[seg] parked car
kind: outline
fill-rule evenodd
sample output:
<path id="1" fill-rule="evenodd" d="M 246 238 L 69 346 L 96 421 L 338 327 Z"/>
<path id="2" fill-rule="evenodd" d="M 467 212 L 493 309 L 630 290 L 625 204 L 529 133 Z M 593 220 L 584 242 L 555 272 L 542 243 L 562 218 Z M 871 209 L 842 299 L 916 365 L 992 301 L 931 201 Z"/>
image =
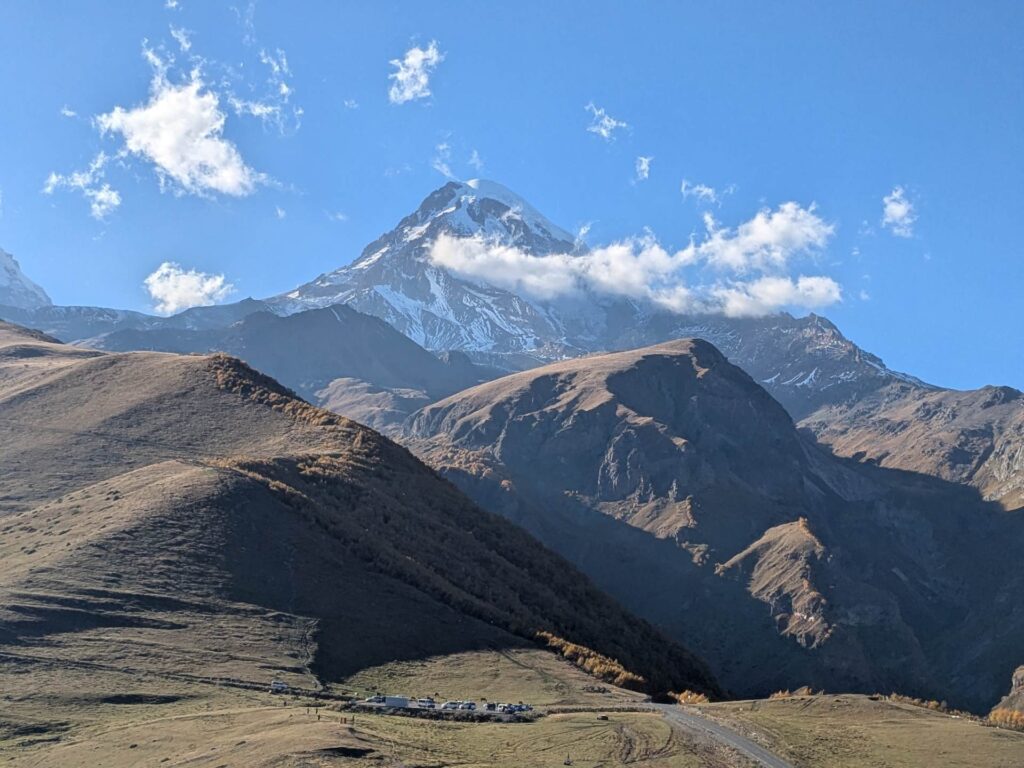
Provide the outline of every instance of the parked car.
<path id="1" fill-rule="evenodd" d="M 274 694 L 284 694 L 289 692 L 289 686 L 285 683 L 274 679 L 270 684 L 269 693 Z"/>
<path id="2" fill-rule="evenodd" d="M 459 709 L 461 702 L 455 701 L 446 701 L 441 705 L 441 710 L 455 710 Z"/>
<path id="3" fill-rule="evenodd" d="M 467 701 L 459 704 L 459 710 L 476 711 L 476 703 L 471 701 Z"/>

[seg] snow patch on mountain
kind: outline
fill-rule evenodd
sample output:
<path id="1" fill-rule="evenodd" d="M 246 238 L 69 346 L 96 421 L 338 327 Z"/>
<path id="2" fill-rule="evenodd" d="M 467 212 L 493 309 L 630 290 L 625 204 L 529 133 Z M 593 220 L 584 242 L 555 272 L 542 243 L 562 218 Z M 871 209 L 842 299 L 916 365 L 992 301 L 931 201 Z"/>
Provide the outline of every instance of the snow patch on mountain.
<path id="1" fill-rule="evenodd" d="M 51 306 L 52 301 L 43 289 L 24 275 L 18 263 L 12 255 L 0 248 L 0 305 L 8 306 L 23 309 Z"/>

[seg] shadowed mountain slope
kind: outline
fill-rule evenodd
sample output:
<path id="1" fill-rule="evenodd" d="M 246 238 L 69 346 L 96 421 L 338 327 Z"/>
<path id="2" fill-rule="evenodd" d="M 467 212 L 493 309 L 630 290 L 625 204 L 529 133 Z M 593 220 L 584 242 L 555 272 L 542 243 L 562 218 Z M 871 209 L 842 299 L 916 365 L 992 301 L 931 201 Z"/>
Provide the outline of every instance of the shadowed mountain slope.
<path id="1" fill-rule="evenodd" d="M 797 432 L 787 412 L 759 386 L 706 341 L 684 340 L 641 349 L 561 362 L 480 385 L 420 410 L 407 424 L 407 445 L 485 506 L 519 522 L 631 608 L 659 624 L 707 658 L 719 679 L 739 694 L 760 695 L 803 684 L 835 690 L 902 690 L 984 709 L 992 705 L 1024 652 L 1017 639 L 1024 626 L 1016 548 L 1021 545 L 1024 519 L 982 502 L 972 490 L 931 478 L 838 460 Z"/>
<path id="2" fill-rule="evenodd" d="M 547 551 L 523 531 L 479 509 L 405 450 L 364 426 L 309 405 L 269 378 L 228 356 L 185 356 L 157 353 L 112 354 L 68 347 L 9 325 L 0 325 L 0 471 L 5 481 L 0 507 L 0 643 L 6 658 L 27 663 L 88 664 L 148 674 L 256 680 L 279 676 L 297 685 L 328 683 L 367 665 L 469 649 L 523 645 L 543 630 L 604 653 L 645 679 L 634 684 L 657 692 L 686 687 L 716 692 L 718 687 L 699 661 L 599 592 L 569 564 Z"/>

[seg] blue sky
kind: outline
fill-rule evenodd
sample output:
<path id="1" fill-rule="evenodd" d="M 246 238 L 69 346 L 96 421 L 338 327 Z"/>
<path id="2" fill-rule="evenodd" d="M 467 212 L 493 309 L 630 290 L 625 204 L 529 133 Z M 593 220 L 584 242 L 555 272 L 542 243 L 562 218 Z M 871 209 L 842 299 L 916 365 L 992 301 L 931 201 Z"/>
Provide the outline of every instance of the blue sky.
<path id="1" fill-rule="evenodd" d="M 651 230 L 666 247 L 684 247 L 708 211 L 724 227 L 737 227 L 760 211 L 794 201 L 833 227 L 827 241 L 802 268 L 836 281 L 843 299 L 823 310 L 852 339 L 899 368 L 946 386 L 1024 385 L 1023 247 L 1018 233 L 1024 208 L 1024 4 L 1016 2 L 432 3 L 318 3 L 162 1 L 38 3 L 7 0 L 0 7 L 0 82 L 6 106 L 0 119 L 0 243 L 57 302 L 153 310 L 144 280 L 165 260 L 224 279 L 235 288 L 230 298 L 272 295 L 346 263 L 446 179 L 436 168 L 446 163 L 455 178 L 492 178 L 517 191 L 569 231 L 589 223 L 588 243 L 596 246 Z M 209 149 L 217 172 L 184 161 L 131 112 L 149 102 L 160 67 L 171 91 L 199 79 L 193 105 L 214 109 L 224 120 Z M 416 48 L 428 53 L 434 40 L 438 56 L 425 87 L 400 104 L 388 98 L 394 61 Z M 621 124 L 606 138 L 594 131 L 590 104 Z M 651 157 L 647 179 L 637 179 L 637 157 Z M 186 33 L 188 52 L 172 34 L 172 26 Z M 890 222 L 883 224 L 885 197 L 890 197 Z"/>

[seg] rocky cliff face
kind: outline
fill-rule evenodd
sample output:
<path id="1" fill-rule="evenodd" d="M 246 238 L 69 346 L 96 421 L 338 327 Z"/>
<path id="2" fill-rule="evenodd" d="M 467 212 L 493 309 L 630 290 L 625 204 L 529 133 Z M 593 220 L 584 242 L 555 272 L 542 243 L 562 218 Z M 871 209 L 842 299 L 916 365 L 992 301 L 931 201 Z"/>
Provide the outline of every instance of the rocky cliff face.
<path id="1" fill-rule="evenodd" d="M 999 703 L 994 709 L 994 711 L 1003 710 L 1007 710 L 1024 715 L 1024 666 L 1020 666 L 1014 672 L 1011 679 L 1011 687 L 1009 692 Z M 1024 719 L 1018 719 L 1018 725 L 1024 725 Z"/>
<path id="2" fill-rule="evenodd" d="M 407 422 L 407 445 L 487 507 L 516 521 L 574 562 L 617 598 L 701 651 L 727 686 L 742 695 L 761 695 L 800 683 L 836 690 L 903 690 L 981 708 L 991 706 L 1004 684 L 1006 666 L 1017 661 L 1011 637 L 1024 628 L 1024 615 L 1003 620 L 999 601 L 1012 601 L 1020 583 L 1013 550 L 1022 540 L 1022 523 L 957 485 L 837 459 L 797 432 L 788 414 L 766 391 L 706 341 L 684 340 L 636 350 L 565 361 L 489 382 L 422 409 Z M 982 635 L 967 626 L 993 627 Z M 979 556 L 991 567 L 977 569 Z"/>
<path id="3" fill-rule="evenodd" d="M 852 457 L 856 460 L 930 475 L 977 488 L 985 499 L 999 502 L 1007 510 L 1024 507 L 1024 393 L 1009 387 L 988 387 L 971 391 L 961 391 L 926 389 L 909 383 L 893 383 L 859 399 L 822 405 L 802 419 L 800 425 L 809 430 L 839 455 Z"/>

